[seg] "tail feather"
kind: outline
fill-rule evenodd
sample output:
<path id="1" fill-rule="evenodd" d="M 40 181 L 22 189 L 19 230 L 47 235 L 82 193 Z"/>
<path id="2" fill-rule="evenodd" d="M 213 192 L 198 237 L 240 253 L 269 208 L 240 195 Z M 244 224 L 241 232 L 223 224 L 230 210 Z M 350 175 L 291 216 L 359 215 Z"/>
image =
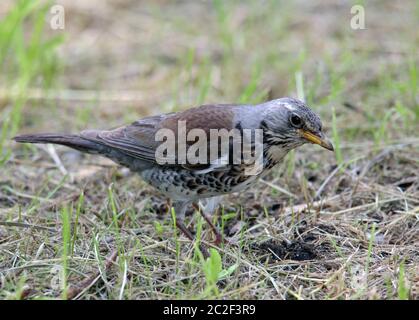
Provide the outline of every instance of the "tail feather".
<path id="1" fill-rule="evenodd" d="M 47 143 L 63 145 L 77 150 L 83 152 L 93 154 L 98 154 L 106 157 L 121 165 L 125 166 L 134 171 L 138 172 L 150 167 L 151 163 L 146 161 L 141 160 L 126 154 L 114 148 L 104 145 L 99 141 L 95 141 L 98 131 L 93 130 L 91 131 L 83 131 L 81 135 L 69 134 L 52 134 L 48 133 L 42 134 L 30 134 L 17 136 L 13 138 L 16 142 L 23 143 Z"/>
<path id="2" fill-rule="evenodd" d="M 97 153 L 101 151 L 102 146 L 92 141 L 83 138 L 77 135 L 71 134 L 54 134 L 46 133 L 44 134 L 30 134 L 17 136 L 13 138 L 16 142 L 23 143 L 46 143 L 57 144 L 67 146 L 80 151 L 90 153 Z"/>

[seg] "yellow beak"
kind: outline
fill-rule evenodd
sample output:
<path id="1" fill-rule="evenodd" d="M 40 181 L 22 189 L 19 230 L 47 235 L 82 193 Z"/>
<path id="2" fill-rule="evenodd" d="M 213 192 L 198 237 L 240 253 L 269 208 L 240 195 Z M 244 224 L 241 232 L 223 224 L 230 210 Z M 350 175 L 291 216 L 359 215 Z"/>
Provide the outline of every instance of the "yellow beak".
<path id="1" fill-rule="evenodd" d="M 318 136 L 308 131 L 301 129 L 299 130 L 301 134 L 305 139 L 314 144 L 317 144 L 331 151 L 334 151 L 334 149 L 333 145 L 330 140 L 323 136 Z"/>

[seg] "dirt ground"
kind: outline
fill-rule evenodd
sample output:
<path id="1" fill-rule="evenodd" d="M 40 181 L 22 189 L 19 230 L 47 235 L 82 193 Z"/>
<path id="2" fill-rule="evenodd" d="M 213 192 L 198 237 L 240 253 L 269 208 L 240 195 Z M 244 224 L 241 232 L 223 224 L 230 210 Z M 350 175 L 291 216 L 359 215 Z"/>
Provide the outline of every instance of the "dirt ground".
<path id="1" fill-rule="evenodd" d="M 58 1 L 65 10 L 65 29 L 53 31 L 49 26 L 51 15 L 48 9 L 40 19 L 35 18 L 41 9 L 35 8 L 21 23 L 23 46 L 17 33 L 11 41 L 1 40 L 0 115 L 0 299 L 72 298 L 81 299 L 204 299 L 419 299 L 419 70 L 419 5 L 417 1 L 363 1 L 366 29 L 351 29 L 351 1 L 130 1 Z M 336 154 L 312 145 L 306 145 L 291 153 L 271 175 L 247 191 L 227 196 L 213 220 L 232 243 L 217 248 L 223 264 L 215 267 L 203 261 L 191 243 L 174 229 L 166 200 L 134 174 L 104 159 L 61 147 L 19 145 L 10 140 L 14 134 L 41 132 L 75 132 L 88 128 L 111 128 L 153 114 L 181 110 L 204 103 L 254 103 L 286 96 L 298 97 L 303 94 L 307 102 L 322 118 L 325 130 L 335 144 Z M 193 231 L 202 228 L 202 241 L 209 244 L 214 240 L 211 231 L 192 207 L 187 216 L 188 225 Z M 7 17 L 13 12 L 14 0 L 0 3 L 0 34 L 10 34 Z M 40 37 L 36 37 L 37 20 L 45 27 Z M 47 45 L 47 39 L 57 39 L 57 45 Z"/>

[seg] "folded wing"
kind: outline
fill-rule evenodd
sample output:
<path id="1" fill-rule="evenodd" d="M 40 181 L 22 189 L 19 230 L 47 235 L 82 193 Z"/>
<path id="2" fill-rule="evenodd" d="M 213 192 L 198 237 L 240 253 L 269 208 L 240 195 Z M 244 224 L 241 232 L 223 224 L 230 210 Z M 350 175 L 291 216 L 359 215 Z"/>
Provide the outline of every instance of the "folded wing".
<path id="1" fill-rule="evenodd" d="M 181 112 L 148 117 L 139 120 L 129 125 L 112 130 L 106 131 L 89 130 L 81 132 L 81 137 L 108 146 L 134 158 L 153 163 L 158 164 L 156 157 L 156 150 L 162 142 L 155 139 L 158 130 L 163 129 L 168 129 L 172 130 L 177 138 L 180 121 L 183 121 L 186 126 L 186 133 L 193 129 L 198 128 L 203 129 L 209 140 L 204 142 L 209 155 L 210 153 L 210 129 L 223 129 L 230 130 L 234 127 L 232 105 L 205 105 L 197 108 L 191 109 Z M 182 165 L 185 169 L 202 173 L 204 173 L 215 170 L 223 170 L 227 168 L 227 164 L 222 164 L 216 159 L 208 159 L 207 163 L 192 164 L 188 163 Z M 219 158 L 225 158 L 227 154 L 220 154 Z M 176 157 L 173 162 L 178 163 Z M 195 142 L 189 142 L 190 145 Z"/>

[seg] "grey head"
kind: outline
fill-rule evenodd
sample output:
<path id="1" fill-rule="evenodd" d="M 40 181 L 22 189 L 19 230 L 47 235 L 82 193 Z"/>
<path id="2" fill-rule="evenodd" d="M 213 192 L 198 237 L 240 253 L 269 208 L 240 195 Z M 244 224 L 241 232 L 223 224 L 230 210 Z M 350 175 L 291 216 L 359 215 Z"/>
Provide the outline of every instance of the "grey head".
<path id="1" fill-rule="evenodd" d="M 306 143 L 310 143 L 317 144 L 331 151 L 334 150 L 332 143 L 326 137 L 322 131 L 322 124 L 319 116 L 304 103 L 300 100 L 292 98 L 280 98 L 282 99 L 273 100 L 260 105 L 263 111 L 261 126 L 265 131 L 268 144 L 288 149 L 292 149 Z"/>

